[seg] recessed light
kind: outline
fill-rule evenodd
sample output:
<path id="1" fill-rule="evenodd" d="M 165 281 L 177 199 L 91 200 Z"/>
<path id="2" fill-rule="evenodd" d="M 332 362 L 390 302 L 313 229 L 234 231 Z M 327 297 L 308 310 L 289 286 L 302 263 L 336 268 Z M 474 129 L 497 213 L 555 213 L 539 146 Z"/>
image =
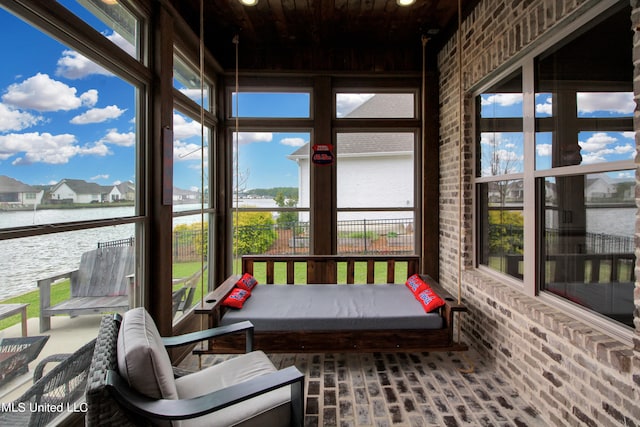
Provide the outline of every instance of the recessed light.
<path id="1" fill-rule="evenodd" d="M 257 4 L 258 0 L 240 0 L 241 3 L 247 6 L 255 6 Z"/>
<path id="2" fill-rule="evenodd" d="M 416 0 L 396 0 L 396 1 L 399 6 L 404 6 L 402 7 L 409 6 L 415 3 Z"/>

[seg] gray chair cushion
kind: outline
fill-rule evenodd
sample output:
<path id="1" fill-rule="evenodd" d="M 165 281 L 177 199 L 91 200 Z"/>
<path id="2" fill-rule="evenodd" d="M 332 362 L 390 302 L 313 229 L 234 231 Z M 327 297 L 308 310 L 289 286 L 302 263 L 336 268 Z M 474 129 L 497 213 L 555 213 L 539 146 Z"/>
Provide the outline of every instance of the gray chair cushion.
<path id="1" fill-rule="evenodd" d="M 291 389 L 287 386 L 259 396 L 208 415 L 193 419 L 181 421 L 179 425 L 191 427 L 196 426 L 221 427 L 240 426 L 245 427 L 254 426 L 258 427 L 289 426 L 290 422 L 290 407 Z M 179 398 L 183 399 L 195 397 L 221 389 L 277 370 L 263 351 L 255 351 L 231 359 L 177 379 L 175 381 Z"/>
<path id="2" fill-rule="evenodd" d="M 171 362 L 152 317 L 142 307 L 129 310 L 124 315 L 118 336 L 118 344 L 117 356 L 119 373 L 128 382 L 129 386 L 140 393 L 156 399 L 162 398 L 167 399 L 177 399 L 178 395 L 174 378 Z"/>

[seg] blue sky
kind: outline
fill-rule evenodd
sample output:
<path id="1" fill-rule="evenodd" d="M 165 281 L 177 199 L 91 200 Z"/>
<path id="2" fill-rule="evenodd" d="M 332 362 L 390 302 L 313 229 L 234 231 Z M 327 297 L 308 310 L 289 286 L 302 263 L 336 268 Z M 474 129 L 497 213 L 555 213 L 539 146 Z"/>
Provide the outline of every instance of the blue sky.
<path id="1" fill-rule="evenodd" d="M 81 55 L 4 11 L 0 8 L 1 43 L 6 56 L 0 71 L 0 174 L 12 177 L 28 184 L 52 184 L 64 178 L 77 178 L 106 185 L 134 179 L 135 109 L 135 91 L 131 85 L 107 72 Z M 92 18 L 92 24 L 112 40 L 126 49 L 132 49 L 128 43 Z"/>

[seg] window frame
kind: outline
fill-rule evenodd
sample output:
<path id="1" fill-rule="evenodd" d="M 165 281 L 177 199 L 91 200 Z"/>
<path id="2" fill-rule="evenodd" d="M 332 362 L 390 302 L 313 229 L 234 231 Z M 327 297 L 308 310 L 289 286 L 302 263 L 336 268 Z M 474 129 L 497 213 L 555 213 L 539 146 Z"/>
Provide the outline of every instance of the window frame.
<path id="1" fill-rule="evenodd" d="M 538 274 L 536 188 L 536 181 L 549 177 L 580 175 L 636 169 L 635 160 L 628 160 L 581 165 L 573 165 L 539 170 L 535 170 L 535 148 L 536 126 L 535 103 L 535 59 L 556 46 L 572 34 L 590 28 L 596 19 L 606 17 L 629 4 L 614 0 L 605 0 L 586 10 L 576 19 L 554 30 L 496 71 L 485 78 L 468 91 L 472 99 L 476 99 L 487 90 L 519 70 L 522 74 L 523 111 L 522 128 L 524 143 L 524 169 L 522 173 L 484 177 L 476 175 L 478 162 L 474 162 L 474 168 L 471 180 L 474 191 L 472 210 L 475 219 L 472 224 L 473 248 L 473 262 L 474 268 L 519 291 L 528 296 L 535 297 L 546 304 L 557 308 L 579 319 L 586 321 L 595 328 L 624 342 L 631 343 L 636 331 L 619 323 L 555 295 L 550 292 L 538 289 Z M 480 264 L 480 228 L 479 223 L 481 215 L 477 191 L 480 184 L 511 179 L 523 179 L 524 203 L 524 228 L 523 281 Z M 473 133 L 472 155 L 476 160 L 478 155 L 477 140 L 479 133 L 477 103 L 472 101 Z"/>

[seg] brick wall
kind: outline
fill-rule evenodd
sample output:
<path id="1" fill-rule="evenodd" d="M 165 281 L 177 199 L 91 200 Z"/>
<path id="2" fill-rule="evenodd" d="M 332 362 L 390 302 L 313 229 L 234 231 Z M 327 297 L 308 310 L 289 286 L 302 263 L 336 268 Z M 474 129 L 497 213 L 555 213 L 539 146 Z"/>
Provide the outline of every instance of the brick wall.
<path id="1" fill-rule="evenodd" d="M 635 349 L 604 334 L 550 306 L 474 269 L 472 265 L 472 191 L 471 180 L 473 169 L 472 99 L 466 90 L 500 67 L 563 20 L 569 20 L 596 2 L 591 0 L 483 0 L 462 23 L 462 80 L 459 73 L 458 34 L 438 53 L 440 95 L 440 282 L 456 295 L 459 285 L 470 312 L 461 318 L 461 328 L 468 343 L 489 359 L 509 378 L 525 399 L 535 406 L 550 425 L 582 425 L 595 426 L 640 425 L 640 339 L 636 334 Z M 634 40 L 635 89 L 636 99 L 640 98 L 640 33 L 636 33 Z M 635 29 L 640 26 L 640 0 L 631 0 L 633 12 L 629 22 Z M 640 184 L 637 177 L 636 198 L 640 206 Z M 640 288 L 636 287 L 636 307 L 640 306 Z M 635 129 L 640 129 L 640 113 L 637 109 Z M 459 201 L 461 184 L 463 189 L 462 210 Z M 636 235 L 640 238 L 640 219 L 636 226 Z M 640 319 L 636 312 L 636 325 L 640 330 Z M 459 274 L 459 251 L 463 272 Z M 636 277 L 640 277 L 640 268 L 636 267 Z M 636 142 L 640 146 L 640 135 L 636 135 Z M 460 97 L 462 83 L 464 98 Z M 462 227 L 458 221 L 462 213 Z"/>

